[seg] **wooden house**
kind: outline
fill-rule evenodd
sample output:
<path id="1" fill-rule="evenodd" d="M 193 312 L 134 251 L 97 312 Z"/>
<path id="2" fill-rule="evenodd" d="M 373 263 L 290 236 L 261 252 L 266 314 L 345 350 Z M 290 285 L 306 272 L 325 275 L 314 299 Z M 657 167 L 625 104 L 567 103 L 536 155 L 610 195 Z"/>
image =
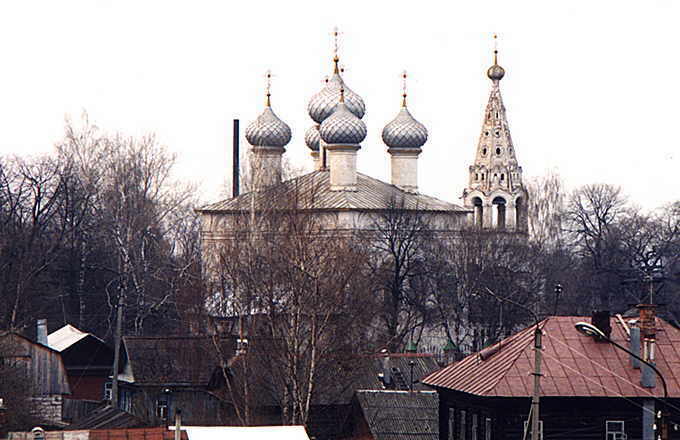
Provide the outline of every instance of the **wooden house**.
<path id="1" fill-rule="evenodd" d="M 120 386 L 119 407 L 147 421 L 162 423 L 168 422 L 177 408 L 181 409 L 184 422 L 188 424 L 219 424 L 229 419 L 231 412 L 224 399 L 226 390 L 223 369 L 234 356 L 236 343 L 234 338 L 203 336 L 147 337 L 125 336 L 122 349 L 124 364 L 118 376 Z"/>
<path id="2" fill-rule="evenodd" d="M 59 424 L 62 420 L 62 413 L 63 397 L 70 394 L 66 370 L 59 352 L 43 344 L 34 341 L 20 334 L 13 332 L 0 333 L 0 362 L 6 371 L 11 370 L 11 374 L 26 379 L 19 379 L 28 381 L 28 386 L 22 390 L 30 401 L 28 406 L 38 419 L 50 424 Z M 11 396 L 7 396 L 5 402 L 7 413 L 13 411 Z M 6 376 L 1 380 L 10 380 Z"/>
<path id="3" fill-rule="evenodd" d="M 48 345 L 61 354 L 67 373 L 72 399 L 85 399 L 99 401 L 103 399 L 110 400 L 110 378 L 113 362 L 113 349 L 101 339 L 90 333 L 84 332 L 70 325 L 67 325 L 48 335 Z"/>
<path id="4" fill-rule="evenodd" d="M 599 439 L 612 440 L 657 438 L 661 424 L 654 416 L 667 403 L 671 420 L 680 420 L 680 330 L 659 319 L 652 320 L 651 329 L 656 335 L 652 352 L 656 366 L 666 380 L 669 399 L 665 400 L 662 384 L 651 369 L 634 361 L 630 355 L 603 339 L 598 339 L 579 333 L 575 327 L 576 322 L 589 321 L 590 317 L 561 316 L 547 318 L 539 323 L 542 334 L 542 366 L 540 378 L 539 437 L 547 439 Z M 533 326 L 426 377 L 423 382 L 439 393 L 439 439 L 444 440 L 494 440 L 523 438 L 527 424 L 533 387 L 534 355 L 534 330 Z M 604 328 L 614 342 L 634 350 L 640 347 L 640 333 L 634 330 L 642 325 L 643 320 L 625 321 L 619 316 L 610 318 L 608 314 L 596 327 Z M 670 438 L 677 438 L 678 431 L 671 429 Z"/>

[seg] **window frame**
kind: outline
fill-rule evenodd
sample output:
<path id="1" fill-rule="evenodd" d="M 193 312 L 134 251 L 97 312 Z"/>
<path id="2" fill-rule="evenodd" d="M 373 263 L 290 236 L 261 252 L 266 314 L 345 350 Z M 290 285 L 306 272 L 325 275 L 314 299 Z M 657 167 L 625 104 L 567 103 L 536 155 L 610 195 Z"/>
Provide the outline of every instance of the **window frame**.
<path id="1" fill-rule="evenodd" d="M 627 439 L 627 435 L 625 431 L 625 420 L 605 420 L 605 440 L 610 440 L 610 432 L 612 435 L 612 440 L 623 440 Z M 620 424 L 621 431 L 613 431 L 615 430 L 610 431 L 609 426 L 610 423 L 616 423 Z M 617 434 L 621 434 L 621 437 L 617 436 Z"/>

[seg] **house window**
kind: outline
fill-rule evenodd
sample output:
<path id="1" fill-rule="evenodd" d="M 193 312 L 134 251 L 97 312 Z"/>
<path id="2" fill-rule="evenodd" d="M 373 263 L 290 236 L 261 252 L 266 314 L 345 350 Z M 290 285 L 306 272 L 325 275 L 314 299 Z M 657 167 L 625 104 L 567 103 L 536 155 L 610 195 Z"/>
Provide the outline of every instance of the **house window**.
<path id="1" fill-rule="evenodd" d="M 484 430 L 485 436 L 485 440 L 491 440 L 492 424 L 492 419 L 490 418 L 486 418 L 485 421 L 485 432 Z"/>
<path id="2" fill-rule="evenodd" d="M 156 417 L 157 417 L 164 420 L 168 418 L 168 397 L 166 396 L 162 396 L 156 400 Z"/>
<path id="3" fill-rule="evenodd" d="M 625 433 L 625 429 L 624 421 L 606 420 L 606 440 L 625 440 L 627 437 Z"/>
<path id="4" fill-rule="evenodd" d="M 112 397 L 112 383 L 107 381 L 104 385 L 104 392 L 103 399 L 109 401 L 113 400 Z"/>
<path id="5" fill-rule="evenodd" d="M 527 434 L 525 438 L 533 440 L 535 439 L 532 439 L 532 430 L 530 424 L 526 421 L 524 421 L 524 430 Z M 543 440 L 543 422 L 541 419 L 539 422 L 539 439 L 537 440 Z"/>
<path id="6" fill-rule="evenodd" d="M 471 440 L 478 440 L 478 415 L 473 413 L 472 417 L 471 426 Z"/>
<path id="7" fill-rule="evenodd" d="M 466 438 L 466 411 L 462 410 L 460 412 L 459 434 L 459 440 L 465 440 Z"/>

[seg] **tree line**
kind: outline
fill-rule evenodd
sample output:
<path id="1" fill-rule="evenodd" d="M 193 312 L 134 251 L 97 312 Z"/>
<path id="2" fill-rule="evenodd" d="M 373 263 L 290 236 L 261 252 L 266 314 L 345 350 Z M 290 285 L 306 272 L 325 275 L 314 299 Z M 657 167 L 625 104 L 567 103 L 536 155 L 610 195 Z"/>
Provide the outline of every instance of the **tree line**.
<path id="1" fill-rule="evenodd" d="M 302 208 L 305 198 L 314 198 L 314 191 L 279 194 L 253 204 L 250 211 L 232 217 L 231 237 L 210 250 L 210 262 L 203 260 L 195 188 L 173 180 L 174 157 L 152 135 L 137 138 L 106 133 L 84 117 L 80 124 L 69 123 L 53 154 L 33 157 L 10 156 L 0 157 L 0 329 L 22 331 L 33 326 L 37 318 L 47 318 L 53 329 L 68 323 L 112 341 L 117 310 L 122 310 L 124 335 L 163 335 L 205 331 L 208 314 L 232 323 L 231 333 L 251 343 L 225 376 L 241 424 L 253 423 L 251 410 L 265 393 L 277 402 L 286 423 L 306 423 L 315 399 L 340 393 L 333 378 L 350 371 L 347 361 L 384 349 L 397 353 L 409 345 L 426 349 L 436 340 L 458 357 L 506 337 L 532 321 L 532 313 L 589 315 L 596 308 L 622 313 L 640 301 L 664 304 L 664 313 L 673 320 L 680 310 L 680 201 L 648 213 L 628 201 L 620 187 L 594 183 L 566 192 L 558 175 L 551 174 L 530 183 L 529 233 L 519 234 L 470 228 L 439 234 L 427 213 L 407 209 L 397 195 L 385 201 L 387 208 L 372 218 L 370 227 L 329 234 L 324 219 Z M 263 373 L 257 380 L 229 381 L 237 370 Z"/>

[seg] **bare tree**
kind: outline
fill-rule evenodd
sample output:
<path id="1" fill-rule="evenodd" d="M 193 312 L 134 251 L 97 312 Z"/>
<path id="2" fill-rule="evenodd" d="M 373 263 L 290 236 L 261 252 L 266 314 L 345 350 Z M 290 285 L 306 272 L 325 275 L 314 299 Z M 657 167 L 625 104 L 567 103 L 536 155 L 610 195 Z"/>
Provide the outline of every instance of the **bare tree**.
<path id="1" fill-rule="evenodd" d="M 431 280 L 435 262 L 431 247 L 434 236 L 433 228 L 428 219 L 427 214 L 417 209 L 407 209 L 404 200 L 393 196 L 386 201 L 386 208 L 373 223 L 371 234 L 367 239 L 373 249 L 371 269 L 375 282 L 376 296 L 383 298 L 379 317 L 385 330 L 380 342 L 392 352 L 399 352 L 408 336 L 422 329 L 429 322 L 428 302 L 434 286 Z"/>
<path id="2" fill-rule="evenodd" d="M 329 218 L 306 208 L 315 191 L 302 192 L 293 185 L 288 190 L 275 187 L 253 195 L 253 199 L 242 212 L 232 213 L 225 222 L 229 226 L 224 239 L 213 247 L 214 273 L 209 303 L 217 310 L 240 321 L 238 332 L 247 336 L 251 347 L 241 361 L 249 363 L 250 367 L 243 370 L 251 377 L 238 383 L 239 390 L 232 390 L 244 404 L 238 415 L 242 424 L 254 423 L 250 409 L 264 393 L 281 408 L 283 423 L 307 423 L 313 401 L 332 380 L 326 375 L 336 370 L 337 358 L 358 349 L 351 343 L 361 339 L 371 310 L 368 279 L 365 275 L 367 254 L 362 242 L 350 233 L 333 233 L 327 227 Z"/>

